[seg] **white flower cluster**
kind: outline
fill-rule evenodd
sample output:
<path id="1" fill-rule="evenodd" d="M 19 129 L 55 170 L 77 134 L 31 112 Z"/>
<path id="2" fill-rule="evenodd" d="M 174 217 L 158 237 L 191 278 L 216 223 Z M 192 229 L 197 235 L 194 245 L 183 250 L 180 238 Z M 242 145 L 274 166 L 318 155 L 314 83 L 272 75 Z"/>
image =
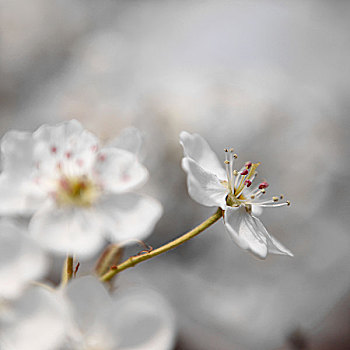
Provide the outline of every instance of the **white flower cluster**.
<path id="1" fill-rule="evenodd" d="M 112 241 L 115 248 L 134 240 L 142 240 L 150 234 L 162 214 L 162 207 L 158 200 L 133 192 L 146 182 L 148 175 L 146 168 L 140 163 L 139 155 L 142 145 L 140 133 L 135 129 L 128 129 L 118 138 L 103 146 L 96 136 L 83 128 L 79 122 L 73 120 L 53 126 L 44 125 L 33 133 L 11 131 L 4 136 L 1 144 L 2 170 L 0 177 L 0 215 L 7 216 L 0 223 L 0 350 L 116 350 L 158 350 L 170 350 L 174 342 L 175 326 L 173 314 L 166 302 L 154 291 L 131 291 L 111 297 L 97 277 L 88 276 L 76 278 L 68 261 L 73 262 L 73 255 L 80 259 L 89 258 L 99 252 L 106 241 Z M 238 171 L 232 168 L 236 157 L 232 150 L 226 150 L 225 170 L 204 139 L 198 135 L 181 132 L 180 139 L 185 154 L 182 165 L 188 176 L 188 190 L 193 199 L 204 205 L 219 207 L 217 219 L 223 216 L 226 229 L 238 245 L 263 259 L 269 253 L 291 255 L 293 254 L 268 233 L 256 215 L 261 212 L 261 207 L 289 205 L 289 201 L 282 201 L 282 196 L 261 200 L 269 184 L 262 182 L 251 189 L 259 163 L 248 162 Z M 55 289 L 43 284 L 29 286 L 29 282 L 43 278 L 48 270 L 48 253 L 68 256 L 60 289 Z M 100 258 L 103 274 L 95 273 L 104 281 L 108 281 L 115 275 L 105 278 L 106 266 L 109 273 L 119 267 L 107 263 L 107 249 Z M 19 216 L 29 219 L 27 227 L 14 219 Z"/>

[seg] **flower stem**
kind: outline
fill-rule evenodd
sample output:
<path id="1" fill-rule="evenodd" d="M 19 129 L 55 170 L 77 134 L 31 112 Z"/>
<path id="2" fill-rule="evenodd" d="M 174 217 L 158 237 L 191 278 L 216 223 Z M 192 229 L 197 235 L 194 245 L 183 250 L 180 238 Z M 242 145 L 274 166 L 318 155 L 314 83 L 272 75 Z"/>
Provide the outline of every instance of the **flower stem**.
<path id="1" fill-rule="evenodd" d="M 212 225 L 222 217 L 223 213 L 222 209 L 218 208 L 217 212 L 207 219 L 202 223 L 190 231 L 176 239 L 156 249 L 146 253 L 138 256 L 134 256 L 130 257 L 119 265 L 111 267 L 112 268 L 99 279 L 103 282 L 110 281 L 116 274 L 126 269 L 134 266 L 139 263 L 150 259 L 156 256 L 166 252 L 180 245 L 194 237 Z"/>
<path id="2" fill-rule="evenodd" d="M 63 266 L 61 282 L 61 285 L 63 285 L 67 284 L 70 279 L 72 278 L 73 274 L 73 257 L 69 255 L 67 255 L 67 257 Z"/>

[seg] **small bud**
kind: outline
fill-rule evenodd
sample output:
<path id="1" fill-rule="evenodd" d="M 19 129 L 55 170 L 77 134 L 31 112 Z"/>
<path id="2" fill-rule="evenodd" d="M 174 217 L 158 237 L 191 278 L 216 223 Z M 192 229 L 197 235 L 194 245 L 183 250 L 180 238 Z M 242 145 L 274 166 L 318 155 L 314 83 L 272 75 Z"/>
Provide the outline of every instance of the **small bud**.
<path id="1" fill-rule="evenodd" d="M 122 258 L 123 253 L 123 249 L 117 244 L 111 244 L 107 246 L 107 247 L 103 252 L 97 262 L 95 268 L 95 272 L 98 276 L 102 276 L 103 275 L 107 272 L 114 266 L 118 265 Z"/>

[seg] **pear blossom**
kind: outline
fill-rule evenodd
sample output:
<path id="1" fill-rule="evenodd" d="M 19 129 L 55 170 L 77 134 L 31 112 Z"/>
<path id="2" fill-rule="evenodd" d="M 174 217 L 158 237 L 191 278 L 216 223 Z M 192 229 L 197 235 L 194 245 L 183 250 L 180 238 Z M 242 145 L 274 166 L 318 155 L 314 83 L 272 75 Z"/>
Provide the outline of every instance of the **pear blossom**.
<path id="1" fill-rule="evenodd" d="M 3 219 L 0 222 L 0 299 L 6 300 L 18 297 L 24 289 L 30 282 L 43 277 L 47 270 L 47 259 L 42 249 L 27 233 L 19 224 Z"/>
<path id="2" fill-rule="evenodd" d="M 150 233 L 162 214 L 162 208 L 158 200 L 132 192 L 147 182 L 148 174 L 146 169 L 139 161 L 137 155 L 127 150 L 107 145 L 103 146 L 94 134 L 84 129 L 78 121 L 72 120 L 52 126 L 43 125 L 33 133 L 16 131 L 9 131 L 3 138 L 1 145 L 3 171 L 0 176 L 0 215 L 11 214 L 32 215 L 29 226 L 30 232 L 45 248 L 58 253 L 78 254 L 80 258 L 92 256 L 102 246 L 105 238 L 118 242 L 135 238 L 143 239 Z M 140 140 L 136 140 L 138 149 Z"/>
<path id="3" fill-rule="evenodd" d="M 290 202 L 284 200 L 283 195 L 266 199 L 262 199 L 269 184 L 264 181 L 253 187 L 253 182 L 257 174 L 256 170 L 260 163 L 246 162 L 240 170 L 233 169 L 237 156 L 232 149 L 225 149 L 225 169 L 206 141 L 199 134 L 193 134 L 183 131 L 180 135 L 180 142 L 184 151 L 184 157 L 182 161 L 182 167 L 187 174 L 187 182 L 189 194 L 194 200 L 203 205 L 220 207 L 224 212 L 223 216 L 226 230 L 238 246 L 249 251 L 259 258 L 264 259 L 268 253 L 293 256 L 291 252 L 269 234 L 261 222 L 256 216 L 262 213 L 262 207 L 272 207 L 289 206 Z"/>
<path id="4" fill-rule="evenodd" d="M 175 321 L 173 313 L 167 302 L 156 291 L 145 289 L 139 290 L 134 288 L 111 296 L 101 283 L 94 276 L 86 276 L 71 281 L 67 286 L 60 290 L 49 290 L 42 287 L 33 287 L 27 290 L 24 295 L 6 310 L 0 313 L 0 350 L 7 350 L 107 350 L 169 350 L 173 348 L 175 336 Z"/>

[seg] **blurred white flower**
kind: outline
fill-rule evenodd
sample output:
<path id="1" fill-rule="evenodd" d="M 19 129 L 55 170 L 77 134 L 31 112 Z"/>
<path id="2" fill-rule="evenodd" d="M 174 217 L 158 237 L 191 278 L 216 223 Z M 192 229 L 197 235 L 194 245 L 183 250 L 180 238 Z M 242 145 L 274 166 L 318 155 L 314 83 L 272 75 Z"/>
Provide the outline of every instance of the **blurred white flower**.
<path id="1" fill-rule="evenodd" d="M 111 350 L 169 350 L 173 348 L 175 335 L 175 321 L 172 311 L 166 301 L 156 292 L 147 289 L 137 290 L 133 289 L 123 292 L 111 297 L 101 283 L 91 275 L 71 281 L 64 292 L 71 306 L 73 321 L 76 326 L 76 332 L 70 336 L 65 348 L 77 350 L 92 350 L 96 349 Z"/>
<path id="2" fill-rule="evenodd" d="M 9 221 L 1 220 L 0 225 L 0 299 L 10 299 L 18 297 L 22 290 L 31 281 L 43 277 L 47 269 L 47 263 L 46 258 L 42 250 L 32 238 L 26 234 L 22 228 L 18 225 Z"/>
<path id="3" fill-rule="evenodd" d="M 175 337 L 175 321 L 173 313 L 166 301 L 157 293 L 148 289 L 136 290 L 132 289 L 121 295 L 111 297 L 101 283 L 91 275 L 71 281 L 63 290 L 58 292 L 47 290 L 41 287 L 35 287 L 28 290 L 22 297 L 6 310 L 0 313 L 0 350 L 94 350 L 98 349 L 109 350 L 169 350 L 173 348 Z"/>
<path id="4" fill-rule="evenodd" d="M 29 225 L 32 234 L 47 249 L 60 253 L 78 254 L 80 258 L 94 254 L 102 246 L 105 236 L 117 242 L 134 238 L 142 239 L 149 234 L 162 214 L 162 208 L 159 202 L 152 198 L 135 194 L 130 192 L 144 184 L 148 177 L 148 172 L 139 162 L 136 155 L 131 152 L 111 146 L 102 147 L 96 136 L 84 129 L 79 122 L 74 120 L 51 126 L 44 125 L 32 134 L 26 132 L 10 131 L 4 136 L 1 146 L 3 161 L 3 171 L 0 177 L 0 214 L 34 214 Z"/>
<path id="5" fill-rule="evenodd" d="M 267 200 L 260 200 L 261 196 L 265 194 L 268 183 L 262 182 L 254 188 L 250 188 L 256 175 L 256 170 L 260 163 L 248 162 L 238 171 L 233 168 L 234 162 L 237 157 L 232 150 L 225 149 L 225 159 L 226 172 L 206 141 L 199 134 L 193 134 L 183 131 L 180 135 L 180 143 L 184 150 L 184 157 L 182 161 L 182 166 L 187 175 L 187 183 L 190 196 L 199 203 L 206 206 L 218 206 L 224 210 L 224 222 L 226 229 L 238 246 L 251 252 L 259 258 L 266 258 L 268 253 L 294 256 L 291 252 L 269 234 L 259 219 L 252 214 L 259 215 L 262 207 L 276 207 L 290 205 L 289 201 L 280 202 L 284 196 L 274 197 Z"/>
<path id="6" fill-rule="evenodd" d="M 63 344 L 66 334 L 70 328 L 68 310 L 66 304 L 62 302 L 62 298 L 54 292 L 44 288 L 36 286 L 30 288 L 17 300 L 11 305 L 0 312 L 0 350 L 56 350 Z"/>

